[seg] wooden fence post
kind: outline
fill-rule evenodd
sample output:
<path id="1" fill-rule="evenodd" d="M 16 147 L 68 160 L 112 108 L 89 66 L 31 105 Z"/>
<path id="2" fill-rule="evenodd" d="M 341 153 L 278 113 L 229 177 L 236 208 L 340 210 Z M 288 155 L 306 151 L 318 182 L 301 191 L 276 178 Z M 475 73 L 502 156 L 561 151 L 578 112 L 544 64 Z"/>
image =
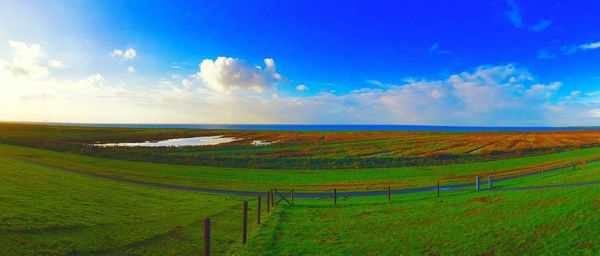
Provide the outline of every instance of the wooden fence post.
<path id="1" fill-rule="evenodd" d="M 271 207 L 273 207 L 274 209 L 275 205 L 275 192 L 274 194 L 275 190 L 273 189 L 271 189 Z"/>
<path id="2" fill-rule="evenodd" d="M 388 186 L 388 204 L 391 205 L 391 186 Z"/>
<path id="3" fill-rule="evenodd" d="M 210 229 L 211 229 L 210 225 L 211 223 L 210 218 L 205 218 L 204 221 L 204 225 L 203 245 L 204 243 L 203 254 L 205 256 L 209 256 L 210 254 Z"/>
<path id="4" fill-rule="evenodd" d="M 337 192 L 335 187 L 333 191 L 334 193 L 334 205 L 337 205 Z"/>
<path id="5" fill-rule="evenodd" d="M 480 190 L 480 186 L 481 178 L 482 177 L 478 176 L 476 178 L 476 190 L 478 191 Z"/>
<path id="6" fill-rule="evenodd" d="M 246 201 L 244 201 L 243 206 L 243 223 L 242 240 L 243 244 L 246 244 L 247 234 L 247 220 L 248 202 Z"/>
<path id="7" fill-rule="evenodd" d="M 521 184 L 522 182 L 522 177 L 521 172 L 518 173 L 519 181 Z"/>
<path id="8" fill-rule="evenodd" d="M 292 190 L 290 191 L 291 205 L 293 205 L 294 201 L 294 191 Z"/>
<path id="9" fill-rule="evenodd" d="M 489 175 L 488 178 L 489 189 L 492 190 L 493 188 L 493 176 L 491 175 Z"/>
<path id="10" fill-rule="evenodd" d="M 440 184 L 438 180 L 437 185 L 437 197 L 440 197 Z"/>
<path id="11" fill-rule="evenodd" d="M 270 211 L 270 191 L 268 190 L 266 194 L 267 195 L 266 200 L 267 210 L 268 214 Z"/>
<path id="12" fill-rule="evenodd" d="M 257 204 L 257 224 L 260 224 L 261 222 L 261 197 L 259 194 Z"/>

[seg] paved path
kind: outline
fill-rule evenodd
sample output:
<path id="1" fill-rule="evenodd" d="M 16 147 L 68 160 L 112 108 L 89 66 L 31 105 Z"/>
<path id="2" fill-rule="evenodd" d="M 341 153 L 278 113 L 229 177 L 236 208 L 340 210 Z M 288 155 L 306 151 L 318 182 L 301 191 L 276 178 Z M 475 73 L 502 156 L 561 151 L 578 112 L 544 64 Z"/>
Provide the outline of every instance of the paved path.
<path id="1" fill-rule="evenodd" d="M 264 192 L 245 191 L 201 188 L 186 186 L 174 185 L 136 180 L 88 172 L 65 167 L 36 161 L 22 158 L 15 158 L 13 159 L 51 168 L 93 177 L 98 178 L 129 183 L 151 187 L 186 191 L 190 191 L 210 193 L 226 195 L 251 196 L 255 196 L 264 194 Z M 538 189 L 567 187 L 597 185 L 600 185 L 600 181 L 565 184 L 558 184 L 538 186 L 517 187 L 507 188 L 497 188 L 493 190 L 497 191 L 531 190 Z M 388 190 L 374 190 L 372 191 L 356 191 L 338 192 L 336 196 L 341 197 L 373 196 L 380 195 L 387 195 Z M 391 190 L 391 194 L 405 194 L 431 191 L 435 191 L 438 187 L 433 186 L 428 187 L 397 189 Z M 317 192 L 313 193 L 299 192 L 295 192 L 293 197 L 302 198 L 332 198 L 332 192 Z M 565 168 L 566 167 L 558 167 L 536 172 L 527 173 L 520 176 L 513 176 L 495 179 L 496 182 L 499 181 L 515 179 L 522 177 L 555 171 Z M 466 183 L 462 184 L 440 186 L 440 190 L 446 191 L 470 187 L 474 187 L 476 183 Z M 588 161 L 588 163 L 595 162 L 600 160 Z"/>

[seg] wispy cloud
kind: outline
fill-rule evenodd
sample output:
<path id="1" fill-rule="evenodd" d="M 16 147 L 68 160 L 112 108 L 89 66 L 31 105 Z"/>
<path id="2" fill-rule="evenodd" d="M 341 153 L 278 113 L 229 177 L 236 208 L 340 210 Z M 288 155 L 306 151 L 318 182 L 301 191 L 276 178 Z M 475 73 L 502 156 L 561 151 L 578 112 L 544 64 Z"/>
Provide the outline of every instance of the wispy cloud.
<path id="1" fill-rule="evenodd" d="M 445 54 L 450 54 L 450 51 L 441 49 L 439 44 L 438 43 L 434 43 L 427 51 L 428 55 Z"/>
<path id="2" fill-rule="evenodd" d="M 549 51 L 545 49 L 540 49 L 537 54 L 537 58 L 540 59 L 544 60 L 547 59 L 552 59 L 556 58 L 556 54 L 554 54 Z"/>
<path id="3" fill-rule="evenodd" d="M 531 26 L 530 29 L 532 31 L 537 32 L 541 32 L 545 30 L 551 25 L 551 21 L 547 20 L 542 20 L 537 23 Z"/>
<path id="4" fill-rule="evenodd" d="M 523 20 L 521 15 L 519 6 L 517 4 L 514 0 L 507 0 L 506 2 L 509 8 L 509 10 L 505 12 L 505 15 L 510 23 L 516 28 L 521 28 L 523 25 Z"/>
<path id="5" fill-rule="evenodd" d="M 564 54 L 572 54 L 578 51 L 583 50 L 594 50 L 600 48 L 600 40 L 599 42 L 583 43 L 585 44 L 567 46 L 563 46 L 561 49 Z"/>
<path id="6" fill-rule="evenodd" d="M 600 42 L 594 42 L 592 43 L 588 43 L 580 45 L 579 48 L 583 50 L 591 50 L 595 49 L 600 48 Z"/>

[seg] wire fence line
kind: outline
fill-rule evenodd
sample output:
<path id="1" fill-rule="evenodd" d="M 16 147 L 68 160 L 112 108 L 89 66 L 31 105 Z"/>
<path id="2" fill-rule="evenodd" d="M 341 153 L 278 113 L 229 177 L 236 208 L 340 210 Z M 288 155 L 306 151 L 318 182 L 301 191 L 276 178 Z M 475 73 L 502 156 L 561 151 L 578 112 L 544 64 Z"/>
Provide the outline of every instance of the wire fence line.
<path id="1" fill-rule="evenodd" d="M 292 190 L 283 191 L 276 189 L 270 189 L 257 195 L 257 225 L 261 226 L 261 202 L 262 194 L 266 194 L 267 214 L 273 211 L 275 207 L 281 203 L 287 203 L 288 206 L 294 206 L 294 198 L 326 199 L 329 198 L 333 201 L 331 206 L 319 205 L 323 207 L 337 207 L 337 197 L 351 197 L 378 196 L 387 194 L 387 204 L 391 204 L 391 194 L 405 194 L 436 191 L 436 194 L 439 199 L 441 190 L 468 191 L 480 190 L 479 184 L 481 176 L 476 176 L 476 181 L 472 183 L 468 183 L 444 186 L 440 186 L 439 181 L 436 186 L 410 189 L 400 189 L 392 190 L 389 185 L 385 191 L 358 191 L 338 192 L 335 187 L 330 193 L 297 193 Z M 595 185 L 600 185 L 600 181 L 594 181 L 575 183 L 566 183 L 534 186 L 512 187 L 494 187 L 494 182 L 503 181 L 520 178 L 525 176 L 542 175 L 545 173 L 561 170 L 571 167 L 575 170 L 578 166 L 585 167 L 585 162 L 572 162 L 554 167 L 524 174 L 520 174 L 517 176 L 508 176 L 500 178 L 495 178 L 491 175 L 488 176 L 488 188 L 485 190 L 496 191 L 511 191 L 534 190 L 554 188 L 577 187 Z M 203 243 L 203 255 L 210 256 L 210 219 L 205 219 Z M 247 227 L 248 201 L 244 201 L 243 205 L 242 224 L 241 232 L 242 236 L 241 242 L 244 246 L 247 242 Z M 382 199 L 381 204 L 385 203 Z M 600 160 L 593 160 L 595 162 Z"/>
<path id="2" fill-rule="evenodd" d="M 254 197 L 264 194 L 264 192 L 219 189 L 203 188 L 168 184 L 130 179 L 85 171 L 23 158 L 15 158 L 15 159 L 55 169 L 79 174 L 93 177 L 134 184 L 151 187 L 177 190 L 199 192 L 226 195 L 232 195 Z M 551 165 L 547 165 L 543 167 L 538 167 L 534 170 L 529 170 L 532 168 L 519 169 L 497 172 L 490 171 L 489 173 L 494 173 L 494 181 L 505 181 L 539 174 L 543 174 L 556 171 L 570 167 L 585 166 L 585 163 L 591 163 L 600 161 L 600 158 L 596 159 Z M 355 191 L 338 191 L 337 195 L 343 197 L 368 196 L 386 195 L 389 191 L 392 194 L 403 194 L 425 192 L 439 189 L 435 185 L 415 188 L 389 189 L 387 184 L 382 184 L 380 190 Z M 452 182 L 466 182 L 448 185 L 443 185 L 439 187 L 440 190 L 452 190 L 476 186 L 473 180 L 479 175 L 475 174 L 461 178 L 445 181 Z M 298 198 L 326 198 L 331 197 L 331 192 L 317 192 L 299 191 L 295 190 L 293 195 Z M 341 189 L 331 185 L 331 189 Z"/>

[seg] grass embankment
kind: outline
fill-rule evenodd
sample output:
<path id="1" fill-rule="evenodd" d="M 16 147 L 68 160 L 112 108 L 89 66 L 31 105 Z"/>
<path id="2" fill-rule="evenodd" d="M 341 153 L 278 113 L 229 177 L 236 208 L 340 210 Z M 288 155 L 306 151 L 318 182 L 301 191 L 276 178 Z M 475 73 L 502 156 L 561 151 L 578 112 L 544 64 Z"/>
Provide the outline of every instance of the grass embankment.
<path id="1" fill-rule="evenodd" d="M 436 198 L 435 192 L 430 192 L 406 195 L 392 195 L 392 205 L 386 205 L 386 196 L 338 198 L 338 206 L 333 206 L 332 199 L 298 199 L 292 207 L 278 207 L 257 235 L 251 238 L 247 247 L 243 248 L 241 255 L 464 255 L 600 255 L 600 217 L 597 213 L 600 209 L 600 184 L 591 186 L 546 189 L 523 191 L 472 191 L 454 192 L 442 191 L 441 198 Z M 600 181 L 600 163 L 581 170 L 562 170 L 544 176 L 538 175 L 516 180 L 497 183 L 498 187 L 509 187 L 571 182 Z"/>
<path id="2" fill-rule="evenodd" d="M 222 255 L 241 246 L 241 208 L 244 198 L 150 188 L 121 182 L 110 181 L 67 172 L 6 157 L 0 154 L 0 246 L 0 255 L 79 255 L 102 254 L 125 255 L 198 255 L 202 249 L 202 222 L 204 217 L 211 217 L 213 225 L 213 250 L 215 255 Z M 257 226 L 250 220 L 250 232 L 255 232 Z M 254 204 L 250 204 L 250 216 L 255 216 Z"/>
<path id="3" fill-rule="evenodd" d="M 264 191 L 269 188 L 292 189 L 299 191 L 318 191 L 329 190 L 334 187 L 340 190 L 356 190 L 379 189 L 390 185 L 395 188 L 408 187 L 430 186 L 439 180 L 443 185 L 451 184 L 473 182 L 473 176 L 492 174 L 497 177 L 504 175 L 515 175 L 519 172 L 534 171 L 546 166 L 552 166 L 585 159 L 591 159 L 600 157 L 600 148 L 593 148 L 539 156 L 464 164 L 456 164 L 440 166 L 428 166 L 393 168 L 330 170 L 272 170 L 207 167 L 163 164 L 118 160 L 86 156 L 70 153 L 64 153 L 0 144 L 0 155 L 16 159 L 26 160 L 33 163 L 59 167 L 63 169 L 76 170 L 136 180 L 168 184 L 203 188 L 228 189 L 247 191 Z"/>
<path id="4" fill-rule="evenodd" d="M 338 198 L 338 206 L 332 206 L 332 199 L 296 199 L 293 207 L 277 206 L 271 215 L 266 215 L 263 208 L 264 223 L 259 230 L 255 222 L 254 198 L 225 196 L 152 188 L 65 172 L 64 168 L 84 167 L 117 175 L 130 169 L 130 177 L 149 177 L 159 180 L 161 176 L 143 176 L 160 169 L 160 174 L 175 173 L 184 168 L 182 179 L 204 171 L 188 167 L 112 160 L 12 146 L 0 145 L 0 228 L 0 255 L 130 254 L 157 255 L 198 255 L 202 248 L 202 218 L 210 216 L 213 222 L 213 251 L 215 255 L 232 254 L 255 255 L 336 255 L 371 254 L 388 255 L 409 254 L 475 255 L 479 254 L 498 255 L 597 255 L 600 251 L 600 231 L 597 227 L 600 217 L 597 213 L 600 209 L 599 186 L 578 187 L 525 191 L 442 191 L 442 198 L 435 198 L 435 192 L 393 196 L 392 206 L 386 205 L 386 196 Z M 497 183 L 498 188 L 598 180 L 600 163 L 593 163 L 580 170 L 564 170 Z M 240 245 L 241 202 L 250 199 L 249 219 L 251 235 L 247 246 Z M 590 152 L 568 152 L 575 158 L 586 156 Z M 243 175 L 243 168 L 228 175 Z M 565 160 L 565 154 L 549 158 Z M 456 168 L 460 172 L 470 170 Z"/>

